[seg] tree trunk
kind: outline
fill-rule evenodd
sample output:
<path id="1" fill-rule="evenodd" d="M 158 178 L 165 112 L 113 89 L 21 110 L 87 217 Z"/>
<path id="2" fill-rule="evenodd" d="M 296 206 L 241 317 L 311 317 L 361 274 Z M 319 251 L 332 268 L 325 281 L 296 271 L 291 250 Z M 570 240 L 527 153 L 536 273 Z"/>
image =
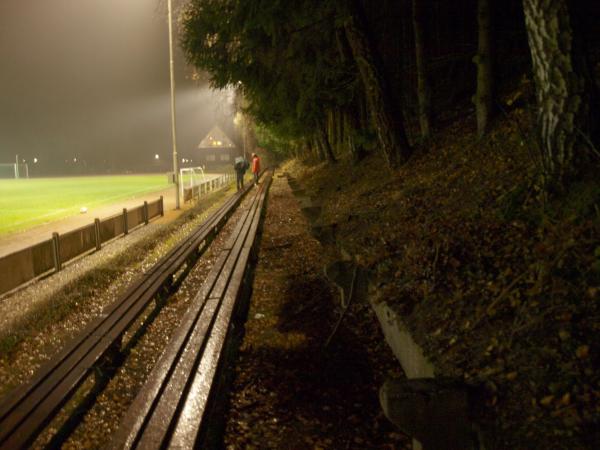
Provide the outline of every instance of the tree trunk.
<path id="1" fill-rule="evenodd" d="M 358 162 L 364 158 L 366 154 L 364 147 L 356 142 L 356 134 L 360 126 L 359 122 L 358 111 L 350 109 L 350 110 L 345 111 L 344 116 L 346 139 L 346 144 L 349 150 L 351 157 L 354 162 Z"/>
<path id="2" fill-rule="evenodd" d="M 329 144 L 334 154 L 339 151 L 337 137 L 337 130 L 336 109 L 333 107 L 327 111 L 327 135 Z"/>
<path id="3" fill-rule="evenodd" d="M 331 163 L 335 163 L 336 159 L 331 146 L 328 136 L 327 130 L 327 126 L 324 124 L 318 127 L 319 133 L 319 140 L 322 146 L 323 153 L 326 160 Z"/>
<path id="4" fill-rule="evenodd" d="M 366 28 L 361 19 L 360 6 L 356 0 L 339 0 L 338 5 L 344 18 L 344 30 L 363 83 L 370 111 L 382 150 L 390 167 L 395 168 L 408 159 L 411 153 L 411 148 L 407 139 L 401 110 L 395 103 L 381 64 L 376 56 L 375 52 L 366 32 Z"/>
<path id="5" fill-rule="evenodd" d="M 584 135 L 592 142 L 596 137 L 593 132 L 594 122 L 590 115 L 592 84 L 586 82 L 584 71 L 585 64 L 577 59 L 582 56 L 576 48 L 578 41 L 574 36 L 574 31 L 571 25 L 571 18 L 567 0 L 523 0 L 524 11 L 536 87 L 538 132 L 540 140 L 544 174 L 547 188 L 561 190 L 586 164 L 585 154 L 580 151 L 587 143 Z"/>
<path id="6" fill-rule="evenodd" d="M 314 156 L 315 156 L 318 161 L 325 161 L 326 158 L 325 158 L 321 143 L 320 142 L 320 138 L 316 135 L 315 135 L 312 140 L 312 148 Z"/>
<path id="7" fill-rule="evenodd" d="M 342 110 L 338 107 L 336 110 L 336 119 L 337 133 L 336 137 L 337 143 L 337 150 L 339 155 L 343 154 L 345 150 L 344 143 L 344 119 Z"/>
<path id="8" fill-rule="evenodd" d="M 477 68 L 477 88 L 474 102 L 476 109 L 478 136 L 483 137 L 488 130 L 493 112 L 493 87 L 491 38 L 490 21 L 491 23 L 490 0 L 478 0 L 478 54 L 472 59 Z"/>
<path id="9" fill-rule="evenodd" d="M 412 13 L 415 47 L 417 78 L 417 91 L 419 115 L 419 120 L 421 131 L 421 135 L 423 139 L 429 139 L 431 136 L 431 90 L 428 77 L 424 26 L 422 2 L 427 0 L 413 0 L 412 5 Z"/>
<path id="10" fill-rule="evenodd" d="M 301 160 L 305 159 L 306 155 L 306 154 L 311 152 L 310 147 L 311 144 L 309 139 L 303 137 L 301 140 L 297 150 L 297 159 Z"/>

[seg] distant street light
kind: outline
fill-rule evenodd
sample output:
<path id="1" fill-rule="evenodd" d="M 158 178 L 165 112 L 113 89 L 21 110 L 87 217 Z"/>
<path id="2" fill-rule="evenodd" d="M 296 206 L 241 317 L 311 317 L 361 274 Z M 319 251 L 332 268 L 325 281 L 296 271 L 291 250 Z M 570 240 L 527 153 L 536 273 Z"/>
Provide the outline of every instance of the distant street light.
<path id="1" fill-rule="evenodd" d="M 176 130 L 175 107 L 175 89 L 174 68 L 173 45 L 172 14 L 172 1 L 168 0 L 168 18 L 169 40 L 170 71 L 171 102 L 171 116 L 172 134 L 173 156 L 173 166 L 176 203 L 176 209 L 180 209 L 179 186 L 179 175 L 176 142 Z"/>

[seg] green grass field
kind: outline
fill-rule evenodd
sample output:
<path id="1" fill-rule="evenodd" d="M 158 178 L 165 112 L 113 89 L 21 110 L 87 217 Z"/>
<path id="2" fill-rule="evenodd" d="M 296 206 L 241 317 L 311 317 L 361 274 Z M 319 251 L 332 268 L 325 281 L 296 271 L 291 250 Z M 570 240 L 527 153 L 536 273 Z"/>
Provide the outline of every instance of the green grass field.
<path id="1" fill-rule="evenodd" d="M 90 208 L 110 204 L 142 194 L 158 191 L 168 187 L 167 178 L 164 174 L 143 175 L 103 176 L 59 178 L 20 179 L 0 179 L 0 235 L 23 230 L 42 224 L 78 214 L 83 206 Z"/>

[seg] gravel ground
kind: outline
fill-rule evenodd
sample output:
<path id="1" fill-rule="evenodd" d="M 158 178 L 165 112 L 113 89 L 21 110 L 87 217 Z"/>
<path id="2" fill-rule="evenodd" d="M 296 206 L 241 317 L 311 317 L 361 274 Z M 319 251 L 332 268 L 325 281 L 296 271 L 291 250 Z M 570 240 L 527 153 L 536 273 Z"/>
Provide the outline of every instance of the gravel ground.
<path id="1" fill-rule="evenodd" d="M 149 325 L 142 337 L 133 346 L 124 364 L 119 368 L 106 387 L 98 397 L 96 402 L 86 415 L 83 421 L 63 446 L 64 449 L 97 448 L 104 447 L 119 425 L 121 418 L 145 382 L 171 336 L 181 322 L 184 315 L 234 227 L 241 213 L 241 208 L 238 208 L 207 251 L 190 272 L 177 292 L 168 300 L 166 305 Z M 248 201 L 246 198 L 241 206 Z"/>
<path id="2" fill-rule="evenodd" d="M 63 272 L 36 283 L 11 296 L 4 298 L 0 304 L 0 315 L 3 319 L 0 329 L 0 395 L 4 395 L 9 389 L 28 380 L 42 364 L 56 353 L 91 320 L 98 316 L 136 276 L 149 268 L 177 242 L 199 224 L 231 194 L 232 190 L 213 194 L 200 206 L 188 212 L 171 224 L 165 225 L 152 224 L 106 246 L 102 250 L 67 266 Z M 82 424 L 65 444 L 65 448 L 94 448 L 100 446 L 118 424 L 120 417 L 145 379 L 186 309 L 205 273 L 210 269 L 212 258 L 236 217 L 237 212 L 191 272 L 176 294 L 172 296 L 143 336 L 131 350 L 130 356 L 104 391 L 98 396 L 98 403 L 90 410 Z M 59 427 L 62 418 L 58 418 L 40 438 L 34 447 L 46 444 L 53 431 Z M 81 395 L 77 394 L 74 399 L 80 399 Z"/>

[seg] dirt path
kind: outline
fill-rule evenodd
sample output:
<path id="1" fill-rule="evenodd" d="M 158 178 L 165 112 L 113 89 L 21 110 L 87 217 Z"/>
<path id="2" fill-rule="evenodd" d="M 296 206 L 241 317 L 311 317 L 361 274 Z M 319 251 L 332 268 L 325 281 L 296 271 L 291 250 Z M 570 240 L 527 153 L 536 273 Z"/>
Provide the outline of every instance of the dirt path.
<path id="1" fill-rule="evenodd" d="M 408 440 L 394 429 L 381 412 L 378 401 L 378 390 L 388 373 L 397 374 L 400 369 L 384 342 L 370 306 L 358 302 L 352 305 L 328 348 L 323 347 L 339 315 L 339 300 L 323 276 L 323 267 L 328 257 L 325 250 L 308 233 L 308 226 L 284 178 L 275 177 L 270 193 L 245 336 L 236 365 L 224 442 L 226 448 L 329 449 L 408 448 Z"/>
<path id="2" fill-rule="evenodd" d="M 141 205 L 145 201 L 151 202 L 157 200 L 162 194 L 164 203 L 165 216 L 159 220 L 163 222 L 170 222 L 192 206 L 192 204 L 181 201 L 181 210 L 175 210 L 175 201 L 174 186 L 170 188 L 155 192 L 136 195 L 128 199 L 120 200 L 116 203 L 91 208 L 84 214 L 68 217 L 41 225 L 21 232 L 0 236 L 0 257 L 6 255 L 51 238 L 53 232 L 63 233 L 94 222 L 94 218 L 105 218 L 120 213 L 124 207 L 130 209 Z M 217 178 L 220 174 L 206 174 L 207 180 Z"/>

